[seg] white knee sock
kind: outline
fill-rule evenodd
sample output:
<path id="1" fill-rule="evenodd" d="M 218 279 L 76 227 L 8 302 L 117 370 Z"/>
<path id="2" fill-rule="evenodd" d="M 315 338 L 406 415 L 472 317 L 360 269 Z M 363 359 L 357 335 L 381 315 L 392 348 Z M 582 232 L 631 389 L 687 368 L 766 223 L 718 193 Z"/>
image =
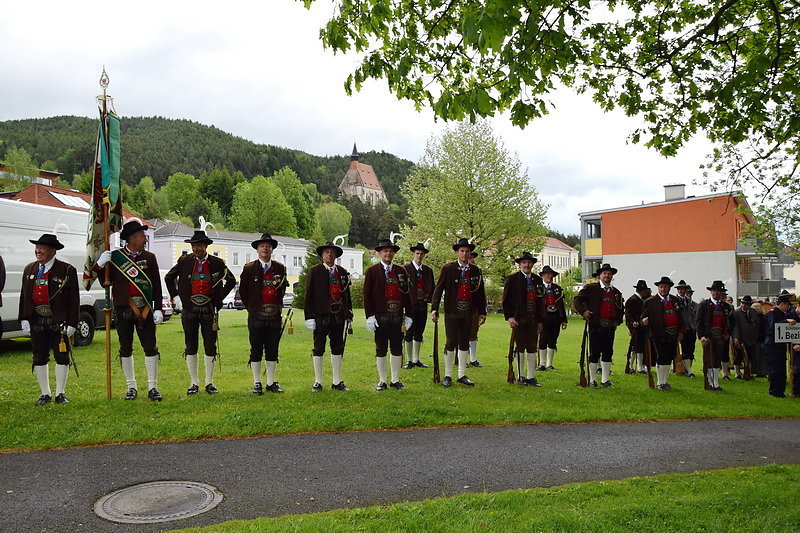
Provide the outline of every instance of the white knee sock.
<path id="1" fill-rule="evenodd" d="M 593 363 L 589 362 L 588 364 L 589 374 L 589 382 L 595 382 L 596 380 L 596 376 L 598 365 L 598 363 Z"/>
<path id="2" fill-rule="evenodd" d="M 322 384 L 323 374 L 323 356 L 312 356 L 313 368 L 314 368 L 315 382 Z"/>
<path id="3" fill-rule="evenodd" d="M 657 375 L 658 385 L 666 384 L 668 380 L 668 377 L 670 369 L 670 365 L 657 365 Z"/>
<path id="4" fill-rule="evenodd" d="M 127 357 L 121 357 L 121 363 L 123 370 L 124 375 L 126 379 L 126 385 L 128 389 L 137 389 L 137 385 L 134 366 L 134 361 L 132 356 Z"/>
<path id="5" fill-rule="evenodd" d="M 254 384 L 261 382 L 261 373 L 262 361 L 251 361 L 250 364 L 251 369 L 254 381 Z"/>
<path id="6" fill-rule="evenodd" d="M 601 382 L 605 382 L 609 381 L 611 368 L 611 362 L 601 361 L 600 364 L 602 372 L 601 377 Z"/>
<path id="7" fill-rule="evenodd" d="M 721 369 L 719 368 L 714 368 L 713 371 L 713 376 L 714 380 L 713 385 L 716 389 L 717 388 L 721 385 L 719 385 L 720 373 Z"/>
<path id="8" fill-rule="evenodd" d="M 445 373 L 445 377 L 452 377 L 452 370 L 455 358 L 455 351 L 449 351 L 445 350 L 445 363 L 444 367 Z"/>
<path id="9" fill-rule="evenodd" d="M 636 353 L 637 369 L 637 371 L 642 371 L 646 370 L 644 363 L 644 354 L 642 353 Z"/>
<path id="10" fill-rule="evenodd" d="M 692 374 L 692 359 L 684 359 L 682 362 L 685 370 L 688 376 L 688 374 Z"/>
<path id="11" fill-rule="evenodd" d="M 469 351 L 463 350 L 458 350 L 458 377 L 460 378 L 466 375 L 466 370 L 470 355 Z"/>
<path id="12" fill-rule="evenodd" d="M 205 358 L 205 379 L 206 385 L 213 383 L 213 378 L 215 362 L 215 357 L 206 355 Z"/>
<path id="13" fill-rule="evenodd" d="M 332 381 L 332 384 L 336 385 L 341 382 L 341 371 L 343 356 L 342 354 L 331 354 Z"/>
<path id="14" fill-rule="evenodd" d="M 405 354 L 407 362 L 412 363 L 414 362 L 413 349 L 413 341 L 405 341 L 404 345 L 405 349 Z"/>
<path id="15" fill-rule="evenodd" d="M 477 361 L 477 341 L 470 341 L 469 348 L 469 362 L 473 362 Z"/>
<path id="16" fill-rule="evenodd" d="M 392 382 L 396 382 L 400 381 L 400 371 L 402 364 L 402 356 L 396 356 L 392 355 L 390 364 L 391 370 L 391 378 Z"/>
<path id="17" fill-rule="evenodd" d="M 531 379 L 535 377 L 536 359 L 536 352 L 526 352 L 527 368 L 527 373 L 526 375 L 527 379 Z"/>
<path id="18" fill-rule="evenodd" d="M 386 384 L 387 368 L 387 357 L 385 356 L 383 357 L 376 357 L 376 363 L 377 369 L 379 376 L 379 381 Z"/>
<path id="19" fill-rule="evenodd" d="M 266 372 L 267 370 L 266 386 L 272 385 L 275 381 L 275 374 L 277 362 L 275 361 L 266 361 Z"/>
<path id="20" fill-rule="evenodd" d="M 189 372 L 192 385 L 199 385 L 199 379 L 198 375 L 199 371 L 199 363 L 198 354 L 186 354 L 186 362 L 187 368 Z"/>
<path id="21" fill-rule="evenodd" d="M 421 344 L 423 343 L 419 341 L 413 341 L 413 351 L 414 359 L 413 359 L 415 363 L 420 361 L 419 357 L 421 349 Z"/>
<path id="22" fill-rule="evenodd" d="M 547 361 L 547 356 L 548 350 L 546 349 L 539 349 L 538 354 L 539 352 L 539 364 L 540 366 L 544 366 L 545 368 L 548 366 Z"/>
<path id="23" fill-rule="evenodd" d="M 158 356 L 145 356 L 145 363 L 147 374 L 148 386 L 148 390 L 155 388 L 157 388 L 157 378 L 159 358 Z"/>
<path id="24" fill-rule="evenodd" d="M 60 394 L 65 393 L 65 389 L 67 381 L 69 369 L 69 365 L 56 364 L 55 368 L 56 382 L 56 395 Z"/>
<path id="25" fill-rule="evenodd" d="M 34 367 L 36 376 L 42 395 L 51 395 L 51 390 L 49 380 L 49 365 L 45 364 L 46 365 L 38 365 Z"/>
<path id="26" fill-rule="evenodd" d="M 547 348 L 546 350 L 547 354 L 547 358 L 546 367 L 548 367 L 553 366 L 553 365 L 555 350 L 554 348 Z"/>

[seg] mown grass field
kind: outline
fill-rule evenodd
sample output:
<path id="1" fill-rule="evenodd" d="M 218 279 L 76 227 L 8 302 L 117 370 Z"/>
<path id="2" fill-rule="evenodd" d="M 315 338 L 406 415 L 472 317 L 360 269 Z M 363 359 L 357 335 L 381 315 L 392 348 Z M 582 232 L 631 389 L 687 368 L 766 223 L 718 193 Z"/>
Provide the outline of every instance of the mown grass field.
<path id="1" fill-rule="evenodd" d="M 304 515 L 291 515 L 273 519 L 262 518 L 251 521 L 233 521 L 204 528 L 182 530 L 188 532 L 327 531 L 569 531 L 603 532 L 626 531 L 649 532 L 683 531 L 726 532 L 796 532 L 800 523 L 800 508 L 797 504 L 797 487 L 800 482 L 800 466 L 768 466 L 633 478 L 624 480 L 578 483 L 548 488 L 517 490 L 494 493 L 476 493 L 388 506 L 351 509 Z"/>
<path id="2" fill-rule="evenodd" d="M 766 380 L 723 382 L 724 393 L 704 392 L 702 380 L 671 376 L 672 390 L 667 392 L 648 389 L 646 375 L 624 375 L 624 355 L 629 338 L 625 329 L 618 332 L 612 389 L 583 389 L 577 386 L 582 321 L 574 320 L 562 335 L 555 363 L 557 370 L 537 374 L 542 388 L 523 387 L 506 383 L 509 329 L 500 315 L 492 315 L 480 331 L 479 358 L 485 368 L 470 369 L 468 374 L 478 385 L 470 389 L 457 384 L 448 389 L 433 383 L 431 369 L 402 370 L 401 378 L 407 390 L 374 391 L 377 380 L 371 336 L 365 331 L 363 311 L 356 312 L 355 333 L 348 340 L 342 377 L 352 391 L 346 393 L 330 390 L 330 364 L 326 356 L 324 392 L 312 393 L 311 334 L 305 329 L 301 310 L 294 314 L 294 334 L 283 336 L 277 379 L 287 393 L 252 396 L 252 375 L 246 363 L 249 351 L 245 311 L 222 311 L 221 320 L 222 371 L 217 371 L 215 382 L 222 392 L 216 396 L 184 394 L 189 382 L 183 356 L 183 335 L 179 318 L 174 318 L 157 328 L 161 358 L 159 388 L 165 400 L 157 404 L 146 399 L 146 379 L 142 352 L 136 341 L 134 351 L 140 395 L 136 401 L 122 401 L 125 385 L 119 362 L 113 363 L 113 399 L 105 400 L 104 331 L 99 330 L 92 345 L 76 350 L 80 379 L 71 373 L 67 391 L 71 404 L 34 407 L 39 392 L 30 365 L 29 341 L 3 341 L 0 361 L 0 450 L 40 449 L 112 443 L 233 437 L 291 433 L 465 425 L 674 419 L 720 417 L 800 417 L 800 401 L 768 397 Z M 427 327 L 423 361 L 431 364 L 432 324 Z M 112 332 L 112 354 L 116 355 L 116 332 Z"/>

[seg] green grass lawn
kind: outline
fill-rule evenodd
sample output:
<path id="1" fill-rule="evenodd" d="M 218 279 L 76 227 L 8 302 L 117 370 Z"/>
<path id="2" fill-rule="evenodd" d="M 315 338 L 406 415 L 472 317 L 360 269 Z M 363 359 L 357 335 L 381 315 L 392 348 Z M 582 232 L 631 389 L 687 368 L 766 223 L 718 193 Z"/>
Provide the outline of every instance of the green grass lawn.
<path id="1" fill-rule="evenodd" d="M 582 322 L 574 319 L 561 338 L 555 361 L 557 372 L 538 373 L 541 389 L 506 384 L 508 328 L 500 315 L 492 315 L 480 331 L 479 358 L 485 367 L 468 371 L 477 386 L 471 389 L 455 384 L 450 390 L 432 382 L 432 369 L 402 370 L 401 378 L 408 389 L 376 392 L 377 374 L 374 359 L 374 345 L 364 327 L 363 311 L 356 312 L 355 334 L 348 339 L 342 375 L 351 392 L 330 391 L 330 364 L 326 355 L 324 392 L 312 393 L 311 333 L 303 327 L 302 311 L 294 315 L 295 334 L 283 336 L 277 378 L 286 394 L 251 395 L 252 376 L 247 363 L 249 350 L 245 311 L 222 311 L 221 320 L 222 371 L 214 379 L 221 393 L 212 397 L 204 393 L 187 397 L 188 376 L 183 357 L 183 334 L 178 317 L 157 328 L 161 357 L 159 388 L 165 400 L 157 404 L 146 399 L 146 379 L 142 352 L 136 340 L 134 352 L 140 395 L 136 401 L 122 401 L 125 385 L 119 362 L 113 362 L 113 400 L 105 400 L 104 332 L 99 329 L 92 345 L 75 350 L 81 378 L 71 374 L 67 389 L 71 404 L 33 407 L 39 392 L 30 365 L 31 358 L 29 341 L 3 341 L 0 363 L 0 450 L 38 449 L 112 443 L 194 439 L 326 431 L 364 430 L 463 425 L 638 420 L 722 417 L 794 417 L 800 415 L 800 401 L 768 397 L 766 378 L 753 382 L 723 382 L 724 393 L 704 392 L 702 380 L 671 376 L 672 390 L 667 392 L 648 389 L 646 375 L 624 375 L 624 356 L 628 340 L 627 331 L 619 330 L 613 389 L 583 389 L 577 386 L 579 371 L 578 363 Z M 428 325 L 423 361 L 431 364 L 432 324 Z M 116 332 L 112 332 L 112 353 L 116 355 Z"/>
<path id="2" fill-rule="evenodd" d="M 273 519 L 262 518 L 251 521 L 233 521 L 200 529 L 183 530 L 195 532 L 318 531 L 594 531 L 602 532 L 617 531 L 679 531 L 796 532 L 800 523 L 800 508 L 797 504 L 797 487 L 800 482 L 800 466 L 768 466 L 634 478 L 616 481 L 577 483 L 557 487 L 470 494 L 388 506 L 341 510 L 304 515 L 291 515 Z"/>

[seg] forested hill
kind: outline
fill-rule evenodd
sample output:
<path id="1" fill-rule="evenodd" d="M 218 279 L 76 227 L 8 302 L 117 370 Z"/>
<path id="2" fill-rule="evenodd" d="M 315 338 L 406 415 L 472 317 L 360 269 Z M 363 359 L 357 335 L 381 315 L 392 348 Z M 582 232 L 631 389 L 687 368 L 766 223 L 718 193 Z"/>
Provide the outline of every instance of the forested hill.
<path id="1" fill-rule="evenodd" d="M 267 176 L 286 166 L 292 168 L 303 182 L 316 183 L 320 193 L 334 195 L 349 164 L 349 146 L 339 147 L 346 156 L 316 156 L 292 149 L 254 143 L 216 128 L 191 121 L 152 117 L 122 117 L 121 125 L 122 143 L 121 177 L 124 181 L 133 186 L 144 176 L 152 177 L 157 187 L 163 185 L 168 177 L 179 171 L 197 176 L 216 167 L 242 172 L 248 178 L 261 174 Z M 0 160 L 11 145 L 24 148 L 39 166 L 48 161 L 68 178 L 90 168 L 94 157 L 97 120 L 84 117 L 60 116 L 48 118 L 0 121 Z M 385 152 L 372 152 L 361 153 L 360 161 L 373 166 L 391 203 L 402 203 L 398 188 L 408 175 L 413 163 Z M 363 144 L 368 144 L 368 139 L 362 139 Z"/>

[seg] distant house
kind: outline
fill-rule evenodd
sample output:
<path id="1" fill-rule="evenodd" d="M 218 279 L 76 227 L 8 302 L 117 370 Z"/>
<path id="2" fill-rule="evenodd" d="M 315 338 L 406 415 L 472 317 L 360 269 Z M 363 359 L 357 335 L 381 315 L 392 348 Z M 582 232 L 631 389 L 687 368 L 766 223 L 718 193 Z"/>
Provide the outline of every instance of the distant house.
<path id="1" fill-rule="evenodd" d="M 19 191 L 0 192 L 0 198 L 29 203 L 76 210 L 89 211 L 90 207 L 90 195 L 74 190 L 51 185 L 49 179 L 46 177 L 42 179 L 48 183 L 35 182 Z M 140 220 L 135 214 L 123 208 L 123 217 L 125 221 L 133 219 Z"/>
<path id="2" fill-rule="evenodd" d="M 54 185 L 63 174 L 59 172 L 52 171 L 41 169 L 37 169 L 38 173 L 36 177 L 31 178 L 31 182 L 47 185 Z M 4 175 L 7 171 L 5 165 L 0 161 L 0 175 Z"/>
<path id="3" fill-rule="evenodd" d="M 386 194 L 375 173 L 371 165 L 364 164 L 359 162 L 359 154 L 354 143 L 350 166 L 345 175 L 339 187 L 339 191 L 348 199 L 354 196 L 358 197 L 363 202 L 375 206 L 381 201 L 387 202 Z"/>
<path id="4" fill-rule="evenodd" d="M 537 266 L 541 269 L 544 265 L 548 265 L 552 268 L 560 273 L 579 264 L 579 252 L 575 249 L 558 239 L 548 236 L 541 252 L 538 254 L 534 254 L 538 260 Z"/>

